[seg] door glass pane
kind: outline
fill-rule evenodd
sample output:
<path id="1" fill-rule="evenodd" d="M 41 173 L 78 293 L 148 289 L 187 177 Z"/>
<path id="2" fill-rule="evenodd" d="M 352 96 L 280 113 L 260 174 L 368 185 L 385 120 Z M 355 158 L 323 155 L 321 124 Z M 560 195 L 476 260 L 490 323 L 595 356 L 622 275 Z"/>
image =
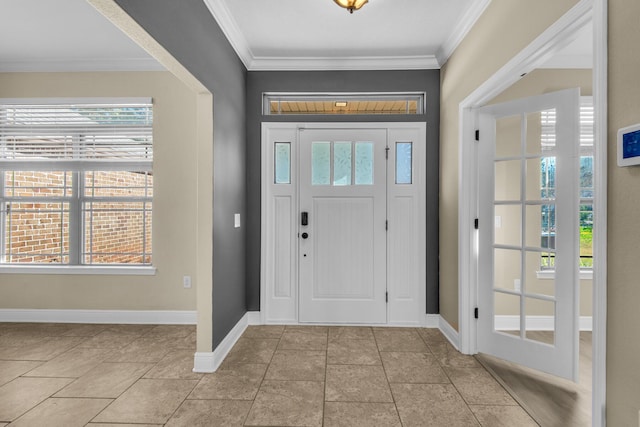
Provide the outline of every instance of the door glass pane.
<path id="1" fill-rule="evenodd" d="M 542 139 L 541 112 L 536 112 L 527 114 L 526 118 L 527 122 L 526 135 L 526 155 L 540 155 L 542 152 Z"/>
<path id="2" fill-rule="evenodd" d="M 520 336 L 520 300 L 521 296 L 498 292 L 494 292 L 494 330 L 497 331 L 516 336 Z M 502 319 L 509 319 L 507 323 Z"/>
<path id="3" fill-rule="evenodd" d="M 333 186 L 340 186 L 351 185 L 352 167 L 352 142 L 334 142 L 334 175 Z"/>
<path id="4" fill-rule="evenodd" d="M 412 142 L 396 142 L 396 184 L 412 184 Z"/>
<path id="5" fill-rule="evenodd" d="M 355 142 L 355 185 L 373 185 L 373 164 L 374 160 L 373 147 L 373 142 Z"/>
<path id="6" fill-rule="evenodd" d="M 551 200 L 555 199 L 556 193 L 556 158 L 553 156 L 545 156 L 540 158 L 528 159 L 527 162 L 527 200 Z"/>
<path id="7" fill-rule="evenodd" d="M 521 160 L 511 160 L 507 161 L 495 161 L 495 201 L 511 201 L 520 200 L 521 164 Z"/>
<path id="8" fill-rule="evenodd" d="M 521 284 L 521 250 L 501 249 L 494 249 L 494 287 L 497 289 L 503 289 L 520 292 Z"/>
<path id="9" fill-rule="evenodd" d="M 551 301 L 534 298 L 525 298 L 525 335 L 527 339 L 536 341 L 547 344 L 554 345 L 555 341 L 555 302 Z"/>
<path id="10" fill-rule="evenodd" d="M 496 205 L 495 210 L 494 233 L 495 233 L 494 242 L 497 244 L 513 246 L 521 246 L 521 204 L 517 205 Z"/>
<path id="11" fill-rule="evenodd" d="M 526 246 L 533 248 L 555 249 L 555 234 L 556 230 L 555 221 L 555 204 L 545 204 L 541 205 L 528 205 L 526 208 Z"/>
<path id="12" fill-rule="evenodd" d="M 580 198 L 593 198 L 594 191 L 593 176 L 593 156 L 582 156 L 580 159 Z"/>
<path id="13" fill-rule="evenodd" d="M 521 116 L 511 116 L 496 119 L 496 151 L 495 158 L 518 157 L 521 155 Z"/>
<path id="14" fill-rule="evenodd" d="M 556 109 L 551 109 L 527 114 L 527 132 L 526 151 L 528 155 L 532 155 L 542 154 L 543 152 L 555 149 L 556 143 Z"/>
<path id="15" fill-rule="evenodd" d="M 531 133 L 527 133 L 528 137 L 527 142 L 527 154 L 538 154 L 546 152 L 544 151 L 554 150 L 556 146 L 556 124 L 557 114 L 555 109 L 550 109 L 535 113 L 529 114 L 527 126 L 533 129 Z"/>
<path id="16" fill-rule="evenodd" d="M 279 142 L 275 142 L 275 184 L 290 184 L 290 143 L 286 142 L 285 143 Z"/>
<path id="17" fill-rule="evenodd" d="M 536 251 L 527 251 L 526 256 L 526 294 L 534 294 L 550 296 L 555 296 L 555 279 L 553 274 L 551 277 L 539 278 L 537 273 L 541 268 L 541 253 Z"/>
<path id="18" fill-rule="evenodd" d="M 579 221 L 580 225 L 580 268 L 593 268 L 593 204 L 584 204 L 580 206 L 580 217 Z"/>
<path id="19" fill-rule="evenodd" d="M 330 185 L 331 158 L 330 155 L 331 150 L 331 146 L 330 142 L 312 142 L 312 185 Z"/>

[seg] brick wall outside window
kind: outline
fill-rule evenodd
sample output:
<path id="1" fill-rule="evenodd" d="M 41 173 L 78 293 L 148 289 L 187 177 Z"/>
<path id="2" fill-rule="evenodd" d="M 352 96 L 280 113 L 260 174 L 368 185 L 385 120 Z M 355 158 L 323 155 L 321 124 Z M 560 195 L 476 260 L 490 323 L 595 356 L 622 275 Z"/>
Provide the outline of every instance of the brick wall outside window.
<path id="1" fill-rule="evenodd" d="M 93 202 L 88 198 L 81 208 L 84 221 L 84 251 L 81 255 L 83 264 L 151 263 L 151 206 L 152 176 L 141 173 L 118 171 L 103 172 L 86 172 L 85 186 L 85 197 L 146 197 L 150 201 L 123 201 Z M 69 263 L 69 203 L 43 200 L 36 202 L 7 202 L 8 207 L 5 219 L 5 248 L 6 262 L 17 263 Z M 18 171 L 5 173 L 5 196 L 10 197 L 72 197 L 72 172 L 34 172 Z M 145 195 L 145 179 L 147 189 Z"/>

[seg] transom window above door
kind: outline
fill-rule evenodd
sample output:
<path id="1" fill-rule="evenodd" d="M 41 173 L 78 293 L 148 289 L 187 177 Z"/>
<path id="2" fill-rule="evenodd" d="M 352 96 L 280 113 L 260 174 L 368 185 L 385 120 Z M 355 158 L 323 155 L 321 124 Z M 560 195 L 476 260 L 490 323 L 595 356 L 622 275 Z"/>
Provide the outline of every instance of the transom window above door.
<path id="1" fill-rule="evenodd" d="M 404 92 L 402 93 L 268 93 L 263 93 L 263 115 L 423 115 L 425 110 L 425 92 Z"/>

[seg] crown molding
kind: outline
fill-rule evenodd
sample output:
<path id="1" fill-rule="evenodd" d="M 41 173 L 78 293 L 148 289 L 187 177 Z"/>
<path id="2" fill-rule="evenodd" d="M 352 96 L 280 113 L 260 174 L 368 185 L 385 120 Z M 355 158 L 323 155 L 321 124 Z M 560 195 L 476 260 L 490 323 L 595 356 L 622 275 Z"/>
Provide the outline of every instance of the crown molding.
<path id="1" fill-rule="evenodd" d="M 476 22 L 484 12 L 492 0 L 472 0 L 470 5 L 457 23 L 453 28 L 449 36 L 436 53 L 436 57 L 440 66 L 444 65 L 455 50 L 469 32 Z"/>
<path id="2" fill-rule="evenodd" d="M 89 72 L 112 71 L 163 71 L 166 69 L 153 58 L 121 58 L 105 59 L 101 58 L 99 59 L 67 60 L 63 59 L 57 59 L 49 61 L 38 60 L 30 61 L 2 61 L 0 64 L 0 72 Z"/>
<path id="3" fill-rule="evenodd" d="M 248 70 L 251 63 L 254 59 L 254 56 L 245 37 L 240 30 L 238 25 L 227 6 L 225 0 L 204 0 L 205 4 L 218 24 L 239 57 Z"/>
<path id="4" fill-rule="evenodd" d="M 404 56 L 382 57 L 262 57 L 254 58 L 247 68 L 251 71 L 288 71 L 299 70 L 303 71 L 322 70 L 395 70 L 418 69 L 439 69 L 440 67 L 436 57 L 432 55 L 426 55 L 424 56 Z"/>

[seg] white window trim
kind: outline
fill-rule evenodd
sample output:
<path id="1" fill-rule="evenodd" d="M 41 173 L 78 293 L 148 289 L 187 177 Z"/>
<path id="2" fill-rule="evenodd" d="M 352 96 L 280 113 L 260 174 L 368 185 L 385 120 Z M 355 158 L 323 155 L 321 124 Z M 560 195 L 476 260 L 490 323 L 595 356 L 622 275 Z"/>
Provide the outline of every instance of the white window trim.
<path id="1" fill-rule="evenodd" d="M 67 275 L 133 275 L 137 276 L 148 275 L 155 275 L 157 270 L 154 266 L 130 265 L 54 265 L 22 265 L 0 264 L 0 274 L 45 274 L 50 275 L 54 274 Z"/>

